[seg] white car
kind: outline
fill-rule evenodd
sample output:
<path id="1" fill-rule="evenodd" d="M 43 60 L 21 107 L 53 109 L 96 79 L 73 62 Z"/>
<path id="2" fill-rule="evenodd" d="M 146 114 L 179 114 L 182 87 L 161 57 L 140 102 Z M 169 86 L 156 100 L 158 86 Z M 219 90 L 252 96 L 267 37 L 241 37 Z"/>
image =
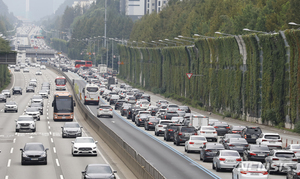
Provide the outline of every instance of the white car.
<path id="1" fill-rule="evenodd" d="M 45 90 L 40 90 L 39 92 L 39 96 L 40 94 L 43 98 L 47 98 L 48 100 L 48 92 Z"/>
<path id="2" fill-rule="evenodd" d="M 4 111 L 5 113 L 9 111 L 13 111 L 17 113 L 18 112 L 18 108 L 17 103 L 13 101 L 10 101 L 6 103 L 5 106 Z"/>
<path id="3" fill-rule="evenodd" d="M 203 147 L 207 142 L 206 138 L 203 136 L 196 135 L 192 135 L 191 137 L 190 135 L 189 141 L 188 139 L 185 143 L 185 152 L 190 153 L 192 151 L 198 152 L 200 151 L 200 147 Z"/>
<path id="4" fill-rule="evenodd" d="M 174 122 L 170 120 L 159 120 L 158 124 L 156 124 L 155 129 L 155 135 L 158 136 L 160 135 L 158 134 L 164 134 L 165 130 L 167 126 L 167 124 L 172 123 Z"/>
<path id="5" fill-rule="evenodd" d="M 42 75 L 42 72 L 40 71 L 36 71 L 36 73 L 34 74 L 38 75 Z"/>
<path id="6" fill-rule="evenodd" d="M 270 148 L 275 149 L 273 148 L 282 149 L 282 140 L 279 134 L 277 133 L 261 133 L 259 137 L 258 138 L 257 140 L 256 138 L 256 144 L 262 145 L 266 145 Z"/>
<path id="7" fill-rule="evenodd" d="M 16 132 L 18 132 L 22 130 L 26 131 L 31 130 L 33 132 L 37 131 L 36 130 L 36 121 L 32 116 L 28 115 L 21 115 L 16 121 Z"/>
<path id="8" fill-rule="evenodd" d="M 46 70 L 46 66 L 45 65 L 41 65 L 40 67 L 41 71 L 42 69 L 45 70 Z"/>
<path id="9" fill-rule="evenodd" d="M 93 141 L 95 140 L 91 137 L 76 137 L 75 141 L 72 141 L 72 154 L 73 156 L 78 155 L 92 155 L 97 156 L 97 141 Z"/>
<path id="10" fill-rule="evenodd" d="M 247 161 L 243 161 L 239 163 L 238 163 L 234 169 L 233 167 L 232 174 L 232 178 L 235 179 L 268 179 L 269 177 L 269 173 L 268 173 L 266 168 L 265 167 L 261 162 Z"/>
<path id="11" fill-rule="evenodd" d="M 142 100 L 139 104 L 141 109 L 148 109 L 149 107 L 150 105 L 151 107 L 151 103 L 150 102 L 146 100 Z"/>
<path id="12" fill-rule="evenodd" d="M 212 126 L 201 126 L 199 131 L 197 132 L 199 136 L 200 135 L 206 137 L 206 138 L 208 141 L 217 142 L 218 138 L 217 132 L 215 128 Z"/>
<path id="13" fill-rule="evenodd" d="M 113 116 L 113 108 L 109 105 L 99 105 L 101 106 L 97 107 L 97 117 L 105 116 L 109 116 L 111 119 Z"/>

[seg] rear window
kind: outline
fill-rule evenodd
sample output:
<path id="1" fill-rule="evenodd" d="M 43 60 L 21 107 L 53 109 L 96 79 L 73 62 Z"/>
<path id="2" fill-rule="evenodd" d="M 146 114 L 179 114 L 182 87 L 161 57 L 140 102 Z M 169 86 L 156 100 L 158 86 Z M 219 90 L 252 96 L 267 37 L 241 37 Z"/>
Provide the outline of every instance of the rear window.
<path id="1" fill-rule="evenodd" d="M 247 131 L 247 133 L 252 134 L 258 134 L 262 133 L 261 129 L 259 128 L 248 128 Z"/>
<path id="2" fill-rule="evenodd" d="M 150 117 L 149 122 L 157 122 L 161 119 L 157 118 L 151 118 Z"/>
<path id="3" fill-rule="evenodd" d="M 240 131 L 244 129 L 246 127 L 238 126 L 233 126 L 232 129 L 234 131 Z"/>
<path id="4" fill-rule="evenodd" d="M 113 107 L 109 106 L 101 106 L 98 108 L 105 109 L 111 109 Z"/>
<path id="5" fill-rule="evenodd" d="M 183 127 L 181 130 L 181 132 L 186 132 L 190 133 L 195 132 L 195 128 L 189 127 Z"/>
<path id="6" fill-rule="evenodd" d="M 269 151 L 269 150 L 268 146 L 261 145 L 259 146 L 253 145 L 249 148 L 252 150 L 257 150 L 262 151 L 260 150 L 265 151 Z"/>
<path id="7" fill-rule="evenodd" d="M 216 130 L 212 127 L 202 127 L 201 130 Z"/>
<path id="8" fill-rule="evenodd" d="M 174 108 L 179 108 L 178 105 L 170 105 L 167 107 Z"/>
<path id="9" fill-rule="evenodd" d="M 230 156 L 239 157 L 240 156 L 238 152 L 224 151 L 222 153 L 221 151 L 221 156 Z"/>
<path id="10" fill-rule="evenodd" d="M 172 121 L 161 121 L 160 125 L 161 124 L 165 124 L 172 123 Z"/>
<path id="11" fill-rule="evenodd" d="M 221 144 L 213 144 L 207 143 L 206 146 L 207 149 L 224 149 L 224 146 Z"/>
<path id="12" fill-rule="evenodd" d="M 294 153 L 284 152 L 278 152 L 274 155 L 277 157 L 290 158 L 296 157 L 295 156 L 295 154 Z"/>
<path id="13" fill-rule="evenodd" d="M 280 136 L 278 135 L 265 135 L 265 139 L 280 139 Z"/>
<path id="14" fill-rule="evenodd" d="M 98 87 L 87 87 L 87 91 L 90 92 L 97 92 L 98 91 Z"/>
<path id="15" fill-rule="evenodd" d="M 191 136 L 190 139 L 193 140 L 198 140 L 205 141 L 207 139 L 205 137 L 197 136 Z"/>

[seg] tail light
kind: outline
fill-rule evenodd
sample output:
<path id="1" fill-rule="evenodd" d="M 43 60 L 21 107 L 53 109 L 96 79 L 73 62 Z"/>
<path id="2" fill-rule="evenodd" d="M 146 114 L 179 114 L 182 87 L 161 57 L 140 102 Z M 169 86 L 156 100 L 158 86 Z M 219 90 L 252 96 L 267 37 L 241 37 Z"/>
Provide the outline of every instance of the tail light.
<path id="1" fill-rule="evenodd" d="M 298 172 L 297 175 L 300 176 L 300 172 Z"/>
<path id="2" fill-rule="evenodd" d="M 278 139 L 278 142 L 282 142 L 281 138 L 279 141 Z"/>
<path id="3" fill-rule="evenodd" d="M 112 109 L 109 109 L 109 111 L 112 111 Z"/>
<path id="4" fill-rule="evenodd" d="M 98 95 L 98 100 L 100 100 L 100 97 Z"/>
<path id="5" fill-rule="evenodd" d="M 163 117 L 166 119 L 166 116 Z"/>
<path id="6" fill-rule="evenodd" d="M 206 133 L 204 131 L 200 131 L 200 133 Z"/>
<path id="7" fill-rule="evenodd" d="M 297 153 L 297 151 L 294 151 L 294 153 Z"/>
<path id="8" fill-rule="evenodd" d="M 243 161 L 241 160 L 243 159 L 240 158 L 236 159 L 236 161 Z"/>
<path id="9" fill-rule="evenodd" d="M 172 129 L 168 129 L 168 131 L 172 132 L 173 130 Z"/>
<path id="10" fill-rule="evenodd" d="M 142 104 L 139 105 L 142 107 Z"/>
<path id="11" fill-rule="evenodd" d="M 266 171 L 262 171 L 263 175 L 267 175 L 269 173 Z"/>
<path id="12" fill-rule="evenodd" d="M 262 139 L 262 143 L 263 142 L 268 140 Z"/>
<path id="13" fill-rule="evenodd" d="M 298 159 L 292 159 L 292 161 L 298 161 Z"/>
<path id="14" fill-rule="evenodd" d="M 142 121 L 142 119 L 139 119 L 139 121 Z"/>
<path id="15" fill-rule="evenodd" d="M 147 123 L 150 125 L 153 125 L 153 123 L 151 122 Z"/>
<path id="16" fill-rule="evenodd" d="M 278 158 L 274 158 L 271 160 L 280 160 Z"/>
<path id="17" fill-rule="evenodd" d="M 213 151 L 206 149 L 208 150 L 204 150 L 207 152 L 211 152 Z"/>
<path id="18" fill-rule="evenodd" d="M 189 144 L 194 144 L 194 142 L 189 142 Z"/>
<path id="19" fill-rule="evenodd" d="M 197 131 L 196 133 L 195 131 L 194 135 L 198 135 Z"/>
<path id="20" fill-rule="evenodd" d="M 85 100 L 87 97 L 88 96 L 85 96 Z"/>
<path id="21" fill-rule="evenodd" d="M 226 127 L 226 129 L 229 129 L 231 127 Z"/>
<path id="22" fill-rule="evenodd" d="M 252 153 L 249 154 L 252 156 L 256 156 L 258 154 Z"/>
<path id="23" fill-rule="evenodd" d="M 245 140 L 247 137 L 247 135 L 244 135 Z"/>
<path id="24" fill-rule="evenodd" d="M 220 161 L 225 161 L 227 159 L 223 158 L 219 158 Z"/>
<path id="25" fill-rule="evenodd" d="M 202 144 L 205 145 L 207 143 L 205 142 Z"/>
<path id="26" fill-rule="evenodd" d="M 130 114 L 131 114 L 130 110 L 129 113 Z M 124 110 L 125 110 L 125 109 L 124 108 Z"/>
<path id="27" fill-rule="evenodd" d="M 250 145 L 245 145 L 245 147 L 248 147 Z"/>
<path id="28" fill-rule="evenodd" d="M 158 127 L 163 127 L 163 125 L 158 125 Z"/>
<path id="29" fill-rule="evenodd" d="M 261 174 L 266 175 L 269 173 L 266 171 L 240 171 L 241 174 L 256 173 L 263 173 Z"/>
<path id="30" fill-rule="evenodd" d="M 213 132 L 215 134 L 218 132 Z"/>
<path id="31" fill-rule="evenodd" d="M 120 103 L 115 103 L 118 105 Z"/>
<path id="32" fill-rule="evenodd" d="M 182 132 L 179 132 L 178 135 L 182 135 Z"/>
<path id="33" fill-rule="evenodd" d="M 230 144 L 227 146 L 231 146 L 232 147 L 236 145 Z"/>
<path id="34" fill-rule="evenodd" d="M 214 128 L 218 128 L 218 126 L 214 126 Z"/>
<path id="35" fill-rule="evenodd" d="M 101 111 L 104 110 L 100 108 L 99 110 Z"/>
<path id="36" fill-rule="evenodd" d="M 156 111 L 151 111 L 154 112 Z"/>

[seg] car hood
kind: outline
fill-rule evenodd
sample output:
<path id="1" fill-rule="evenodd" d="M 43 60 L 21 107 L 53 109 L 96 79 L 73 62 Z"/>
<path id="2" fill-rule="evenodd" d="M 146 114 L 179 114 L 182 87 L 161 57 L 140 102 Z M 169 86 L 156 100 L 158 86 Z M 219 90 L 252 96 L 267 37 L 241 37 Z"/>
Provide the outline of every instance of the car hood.
<path id="1" fill-rule="evenodd" d="M 96 173 L 92 173 L 90 174 L 86 174 L 86 178 L 89 179 L 106 179 L 113 178 L 113 175 L 111 174 L 103 173 L 105 174 Z"/>
<path id="2" fill-rule="evenodd" d="M 34 123 L 34 121 L 17 121 L 18 124 L 27 123 Z"/>
<path id="3" fill-rule="evenodd" d="M 94 143 L 74 143 L 74 147 L 96 147 L 96 144 Z"/>
<path id="4" fill-rule="evenodd" d="M 24 151 L 24 154 L 29 155 L 41 155 L 45 153 L 44 151 Z"/>
<path id="5" fill-rule="evenodd" d="M 6 107 L 18 107 L 15 105 L 6 105 Z"/>

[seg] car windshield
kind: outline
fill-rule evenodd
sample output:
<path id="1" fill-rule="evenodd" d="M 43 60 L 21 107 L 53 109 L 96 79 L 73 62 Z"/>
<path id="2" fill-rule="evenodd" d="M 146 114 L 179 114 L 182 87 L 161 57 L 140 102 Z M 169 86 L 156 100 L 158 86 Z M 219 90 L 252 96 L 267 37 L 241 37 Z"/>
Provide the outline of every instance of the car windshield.
<path id="1" fill-rule="evenodd" d="M 75 143 L 94 143 L 94 139 L 90 138 L 76 138 Z"/>
<path id="2" fill-rule="evenodd" d="M 31 98 L 34 99 L 42 99 L 42 96 L 40 95 L 35 95 Z"/>
<path id="3" fill-rule="evenodd" d="M 181 127 L 181 132 L 186 132 L 190 133 L 195 132 L 195 128 L 191 127 L 183 127 L 182 129 Z"/>
<path id="4" fill-rule="evenodd" d="M 44 151 L 44 146 L 40 144 L 26 144 L 24 148 L 25 151 Z"/>
<path id="5" fill-rule="evenodd" d="M 191 136 L 190 138 L 191 140 L 195 140 L 206 141 L 206 138 L 205 137 L 197 136 Z"/>
<path id="6" fill-rule="evenodd" d="M 65 123 L 64 126 L 66 128 L 79 128 L 80 127 L 78 123 Z"/>
<path id="7" fill-rule="evenodd" d="M 150 117 L 149 122 L 157 122 L 161 119 L 157 118 L 151 118 Z"/>
<path id="8" fill-rule="evenodd" d="M 38 112 L 40 110 L 38 108 L 32 107 L 28 107 L 26 110 L 26 112 Z"/>
<path id="9" fill-rule="evenodd" d="M 172 123 L 172 121 L 161 121 L 160 124 L 165 124 Z"/>
<path id="10" fill-rule="evenodd" d="M 250 149 L 252 150 L 256 150 L 263 151 L 261 150 L 265 151 L 269 151 L 269 149 L 267 145 L 251 145 Z"/>
<path id="11" fill-rule="evenodd" d="M 280 139 L 280 136 L 278 135 L 265 135 L 265 139 Z"/>
<path id="12" fill-rule="evenodd" d="M 221 154 L 221 156 L 230 156 L 239 157 L 240 156 L 238 152 L 228 151 L 222 151 Z"/>
<path id="13" fill-rule="evenodd" d="M 232 131 L 240 131 L 244 129 L 246 127 L 242 126 L 233 126 L 232 129 Z"/>
<path id="14" fill-rule="evenodd" d="M 20 90 L 22 88 L 20 87 L 14 87 L 14 90 Z"/>
<path id="15" fill-rule="evenodd" d="M 248 128 L 247 131 L 248 134 L 260 134 L 261 133 L 261 129 L 259 128 Z"/>
<path id="16" fill-rule="evenodd" d="M 230 138 L 230 143 L 247 143 L 246 139 L 242 138 Z"/>
<path id="17" fill-rule="evenodd" d="M 34 121 L 33 117 L 29 116 L 21 116 L 23 117 L 19 117 L 18 120 L 19 121 Z"/>
<path id="18" fill-rule="evenodd" d="M 87 87 L 87 91 L 90 92 L 97 92 L 98 91 L 98 87 Z"/>
<path id="19" fill-rule="evenodd" d="M 170 105 L 167 107 L 172 108 L 179 108 L 178 105 Z"/>
<path id="20" fill-rule="evenodd" d="M 8 102 L 7 101 L 6 105 L 16 105 L 16 103 L 12 101 Z"/>
<path id="21" fill-rule="evenodd" d="M 212 127 L 202 127 L 201 130 L 216 130 Z"/>
<path id="22" fill-rule="evenodd" d="M 296 156 L 295 155 L 294 153 L 286 152 L 279 152 L 275 153 L 275 156 L 278 157 L 288 158 L 292 158 Z"/>
<path id="23" fill-rule="evenodd" d="M 96 165 L 94 166 L 89 166 L 87 169 L 86 173 L 112 173 L 112 171 L 110 167 L 108 166 L 102 166 Z"/>

